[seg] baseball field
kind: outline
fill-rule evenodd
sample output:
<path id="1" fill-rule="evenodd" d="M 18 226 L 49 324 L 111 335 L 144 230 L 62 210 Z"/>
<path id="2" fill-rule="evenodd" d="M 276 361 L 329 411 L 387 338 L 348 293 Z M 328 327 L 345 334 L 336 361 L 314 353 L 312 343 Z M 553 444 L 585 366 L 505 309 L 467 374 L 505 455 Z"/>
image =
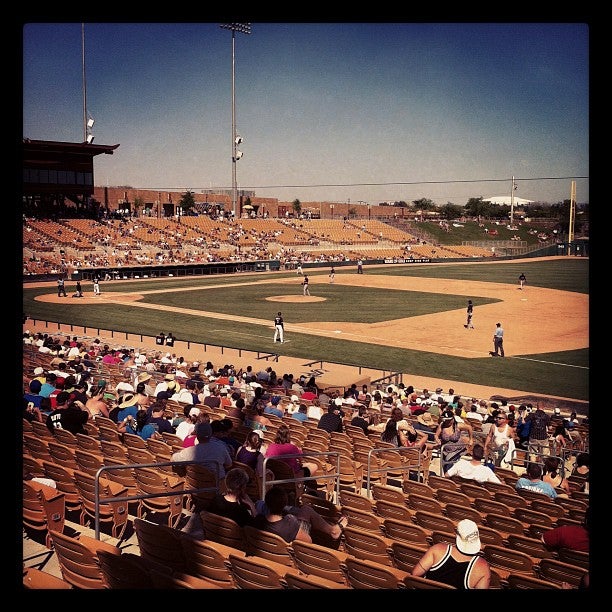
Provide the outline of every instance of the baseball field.
<path id="1" fill-rule="evenodd" d="M 355 265 L 336 265 L 335 281 L 330 283 L 328 266 L 306 270 L 310 279 L 310 296 L 302 296 L 301 277 L 294 271 L 242 273 L 219 276 L 116 280 L 101 283 L 101 296 L 94 296 L 91 283 L 83 282 L 84 298 L 72 298 L 75 282 L 66 282 L 68 298 L 58 297 L 55 283 L 24 284 L 23 312 L 34 319 L 150 336 L 171 332 L 179 340 L 330 362 L 487 386 L 584 401 L 589 400 L 589 262 L 588 258 L 556 257 L 552 258 L 481 262 L 366 266 L 364 275 L 357 275 Z M 503 323 L 505 359 L 490 357 L 496 321 Z M 285 344 L 273 343 L 273 318 L 280 309 L 285 321 Z M 474 329 L 464 328 L 467 299 L 474 301 Z M 519 289 L 518 277 L 523 272 L 528 279 L 524 290 Z"/>

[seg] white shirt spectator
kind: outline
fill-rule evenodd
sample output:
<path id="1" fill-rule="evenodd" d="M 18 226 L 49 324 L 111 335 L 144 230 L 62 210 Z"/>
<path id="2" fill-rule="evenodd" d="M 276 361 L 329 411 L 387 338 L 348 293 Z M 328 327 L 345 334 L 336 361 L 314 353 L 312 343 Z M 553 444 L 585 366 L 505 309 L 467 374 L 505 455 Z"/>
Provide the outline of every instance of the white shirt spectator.
<path id="1" fill-rule="evenodd" d="M 463 478 L 475 480 L 480 483 L 489 482 L 501 483 L 500 479 L 498 478 L 490 468 L 482 464 L 475 465 L 470 461 L 464 459 L 460 459 L 449 468 L 446 474 L 449 477 L 457 475 Z"/>

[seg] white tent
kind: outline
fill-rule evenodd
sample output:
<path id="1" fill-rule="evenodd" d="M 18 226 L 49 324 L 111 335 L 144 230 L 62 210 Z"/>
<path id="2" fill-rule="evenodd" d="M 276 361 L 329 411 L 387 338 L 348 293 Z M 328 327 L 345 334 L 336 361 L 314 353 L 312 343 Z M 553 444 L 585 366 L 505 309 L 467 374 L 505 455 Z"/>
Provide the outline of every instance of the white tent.
<path id="1" fill-rule="evenodd" d="M 512 205 L 511 196 L 493 196 L 483 198 L 483 201 L 487 201 L 493 204 L 504 205 Z M 514 196 L 514 205 L 517 206 L 528 204 L 533 202 L 533 200 L 524 199 Z"/>

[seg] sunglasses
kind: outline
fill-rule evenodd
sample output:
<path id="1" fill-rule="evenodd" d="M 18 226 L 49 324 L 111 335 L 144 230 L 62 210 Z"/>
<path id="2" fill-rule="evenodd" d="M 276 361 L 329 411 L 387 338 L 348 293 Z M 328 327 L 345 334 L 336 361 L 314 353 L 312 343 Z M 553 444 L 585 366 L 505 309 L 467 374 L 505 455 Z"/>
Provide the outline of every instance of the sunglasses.
<path id="1" fill-rule="evenodd" d="M 506 417 L 496 417 L 496 420 L 506 420 Z"/>

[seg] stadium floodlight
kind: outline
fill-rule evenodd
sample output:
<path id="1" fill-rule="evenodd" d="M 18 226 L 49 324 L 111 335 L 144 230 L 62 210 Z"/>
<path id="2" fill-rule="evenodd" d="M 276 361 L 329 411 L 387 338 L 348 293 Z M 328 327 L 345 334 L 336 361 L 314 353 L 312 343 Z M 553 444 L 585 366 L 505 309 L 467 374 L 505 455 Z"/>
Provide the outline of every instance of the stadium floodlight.
<path id="1" fill-rule="evenodd" d="M 232 210 L 234 218 L 236 218 L 237 208 L 237 190 L 236 167 L 236 161 L 242 157 L 242 152 L 239 158 L 237 154 L 238 137 L 236 130 L 235 92 L 235 36 L 236 32 L 247 34 L 251 34 L 251 23 L 225 23 L 220 25 L 221 28 L 230 30 L 232 33 L 232 96 L 231 100 L 232 122 L 231 130 L 232 152 Z"/>

